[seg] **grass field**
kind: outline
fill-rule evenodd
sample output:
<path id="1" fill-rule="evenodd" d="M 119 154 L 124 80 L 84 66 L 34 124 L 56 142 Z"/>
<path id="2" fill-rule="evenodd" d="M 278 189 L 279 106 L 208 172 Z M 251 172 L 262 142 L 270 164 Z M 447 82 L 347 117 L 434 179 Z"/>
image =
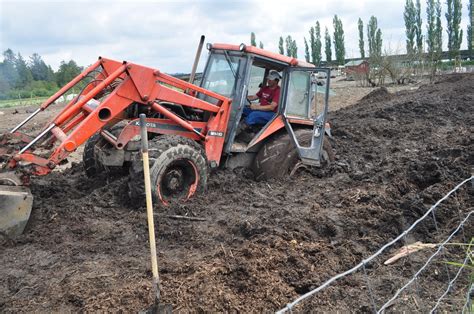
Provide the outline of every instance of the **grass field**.
<path id="1" fill-rule="evenodd" d="M 7 108 L 20 106 L 24 106 L 39 105 L 47 99 L 49 98 L 47 97 L 39 97 L 35 98 L 18 99 L 12 100 L 0 100 L 0 108 Z"/>

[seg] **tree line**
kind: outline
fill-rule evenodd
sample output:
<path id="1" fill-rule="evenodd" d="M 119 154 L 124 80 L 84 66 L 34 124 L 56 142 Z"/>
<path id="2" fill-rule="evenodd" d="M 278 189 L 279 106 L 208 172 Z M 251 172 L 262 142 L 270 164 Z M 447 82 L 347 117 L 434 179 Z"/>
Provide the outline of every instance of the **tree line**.
<path id="1" fill-rule="evenodd" d="M 407 55 L 428 53 L 430 61 L 438 61 L 443 50 L 441 16 L 441 0 L 426 0 L 426 32 L 423 33 L 423 24 L 420 0 L 406 0 L 403 17 L 405 22 L 406 48 Z M 324 32 L 324 42 L 321 32 L 321 26 L 318 20 L 309 30 L 309 40 L 304 36 L 304 57 L 306 61 L 320 66 L 323 58 L 322 49 L 324 43 L 324 56 L 327 63 L 344 65 L 346 55 L 343 24 L 338 16 L 334 14 L 333 23 L 333 30 L 332 35 L 326 26 Z M 382 49 L 383 43 L 382 32 L 378 25 L 378 19 L 372 15 L 366 25 L 366 34 L 364 30 L 364 24 L 361 18 L 358 19 L 359 50 L 361 58 L 380 58 L 383 53 Z M 457 58 L 463 38 L 463 31 L 460 27 L 462 15 L 462 0 L 446 0 L 446 17 L 447 47 L 452 59 Z M 278 45 L 279 53 L 292 57 L 298 57 L 298 48 L 295 40 L 289 35 L 285 38 L 280 36 Z M 472 18 L 469 18 L 469 23 L 466 34 L 468 48 L 472 53 L 473 34 Z M 473 17 L 472 0 L 470 0 L 467 8 L 468 16 Z M 251 44 L 256 47 L 256 38 L 255 33 L 251 32 Z M 334 45 L 335 61 L 332 54 L 333 49 Z M 365 33 L 367 37 L 367 50 L 366 45 Z M 263 48 L 261 40 L 259 46 Z"/>
<path id="2" fill-rule="evenodd" d="M 33 53 L 27 61 L 20 53 L 15 54 L 11 49 L 7 49 L 3 53 L 4 62 L 0 62 L 0 99 L 9 99 L 50 96 L 65 84 L 82 72 L 82 67 L 78 66 L 74 60 L 67 61 L 62 61 L 57 72 L 52 69 L 51 66 L 47 65 L 39 54 Z"/>

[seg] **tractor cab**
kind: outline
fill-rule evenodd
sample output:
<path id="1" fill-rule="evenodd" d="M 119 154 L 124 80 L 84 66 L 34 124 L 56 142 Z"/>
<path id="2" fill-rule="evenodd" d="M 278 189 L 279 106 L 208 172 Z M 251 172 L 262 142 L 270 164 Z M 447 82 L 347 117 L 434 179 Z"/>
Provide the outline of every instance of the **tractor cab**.
<path id="1" fill-rule="evenodd" d="M 326 68 L 316 68 L 311 64 L 289 57 L 267 51 L 253 46 L 220 44 L 208 44 L 209 56 L 200 84 L 201 87 L 232 99 L 230 114 L 225 140 L 223 155 L 227 155 L 239 152 L 258 152 L 264 140 L 278 132 L 288 132 L 293 142 L 298 149 L 299 156 L 305 164 L 318 165 L 322 149 L 328 103 L 330 70 Z M 266 78 L 270 70 L 275 70 L 279 72 L 282 78 L 279 82 L 280 90 L 280 98 L 278 102 L 278 110 L 269 122 L 259 126 L 258 131 L 249 143 L 241 143 L 236 138 L 237 131 L 245 106 L 249 105 L 248 96 L 256 94 L 260 88 L 266 84 Z M 310 143 L 301 144 L 293 129 L 302 127 L 313 129 L 313 137 Z M 326 74 L 326 84 L 321 87 L 318 78 L 322 73 Z M 209 97 L 203 95 L 199 98 L 212 102 Z"/>

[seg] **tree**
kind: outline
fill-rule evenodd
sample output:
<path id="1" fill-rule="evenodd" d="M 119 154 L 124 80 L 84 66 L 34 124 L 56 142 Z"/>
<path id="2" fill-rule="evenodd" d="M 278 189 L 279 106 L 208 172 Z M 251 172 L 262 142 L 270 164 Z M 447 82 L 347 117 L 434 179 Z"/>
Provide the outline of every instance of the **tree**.
<path id="1" fill-rule="evenodd" d="M 4 60 L 0 65 L 0 73 L 3 78 L 3 80 L 7 83 L 9 87 L 15 87 L 17 84 L 19 80 L 19 76 L 15 66 L 17 62 L 17 61 L 16 57 L 14 53 L 11 49 L 8 49 L 3 52 Z"/>
<path id="2" fill-rule="evenodd" d="M 42 59 L 40 55 L 36 53 L 34 53 L 30 58 L 30 62 L 29 67 L 32 74 L 34 80 L 39 81 L 46 81 L 50 82 L 54 81 L 54 73 L 51 68 L 52 67 L 48 67 Z"/>
<path id="3" fill-rule="evenodd" d="M 463 32 L 460 28 L 461 19 L 462 15 L 462 5 L 461 0 L 447 0 L 447 12 L 445 15 L 447 22 L 448 45 L 448 49 L 450 53 L 451 58 L 458 57 L 460 48 L 462 41 Z"/>
<path id="4" fill-rule="evenodd" d="M 30 70 L 27 65 L 26 61 L 25 61 L 20 53 L 18 53 L 16 58 L 15 67 L 18 74 L 18 80 L 16 86 L 18 88 L 24 88 L 31 84 L 33 80 L 33 78 Z"/>
<path id="5" fill-rule="evenodd" d="M 315 30 L 313 26 L 311 26 L 309 31 L 310 37 L 310 49 L 311 61 L 309 62 L 313 62 L 314 65 L 315 55 L 314 57 L 316 42 Z"/>
<path id="6" fill-rule="evenodd" d="M 474 36 L 473 38 L 474 10 L 472 0 L 470 0 L 469 3 L 468 8 L 469 24 L 467 28 L 467 43 L 468 49 L 470 52 L 472 57 L 473 50 Z"/>
<path id="7" fill-rule="evenodd" d="M 377 30 L 375 43 L 376 51 L 377 55 L 380 56 L 382 55 L 382 33 L 380 28 Z"/>
<path id="8" fill-rule="evenodd" d="M 376 17 L 375 16 L 371 16 L 371 17 L 368 24 L 367 30 L 368 34 L 369 56 L 369 57 L 373 58 L 377 58 L 381 57 L 382 53 L 382 35 L 381 31 L 378 27 L 378 22 Z"/>
<path id="9" fill-rule="evenodd" d="M 250 38 L 251 46 L 257 47 L 256 46 L 256 37 L 254 32 L 251 32 L 251 40 Z"/>
<path id="10" fill-rule="evenodd" d="M 310 55 L 308 43 L 306 39 L 307 38 L 304 38 L 305 52 L 305 58 L 306 62 L 310 62 Z"/>
<path id="11" fill-rule="evenodd" d="M 327 28 L 326 26 L 325 28 L 325 50 L 326 60 L 329 64 L 332 60 L 332 52 L 331 41 L 331 37 Z"/>
<path id="12" fill-rule="evenodd" d="M 7 94 L 10 90 L 10 86 L 3 74 L 1 70 L 2 66 L 2 63 L 0 63 L 0 99 L 5 99 L 7 98 Z"/>
<path id="13" fill-rule="evenodd" d="M 298 58 L 297 47 L 296 40 L 293 40 L 292 45 L 292 57 L 297 58 Z"/>
<path id="14" fill-rule="evenodd" d="M 336 59 L 338 63 L 338 64 L 343 65 L 345 60 L 345 53 L 344 34 L 342 22 L 338 17 L 336 14 L 333 19 L 334 33 L 334 38 L 333 38 L 335 50 Z"/>
<path id="15" fill-rule="evenodd" d="M 58 85 L 59 86 L 63 86 L 74 78 L 82 72 L 82 68 L 78 66 L 76 62 L 72 60 L 71 60 L 67 63 L 64 61 L 62 61 L 59 68 L 57 73 L 56 74 L 56 81 Z"/>
<path id="16" fill-rule="evenodd" d="M 320 25 L 319 21 L 316 21 L 316 23 L 315 27 L 311 27 L 309 32 L 310 34 L 310 38 L 311 62 L 316 65 L 320 64 L 322 58 L 321 53 L 322 44 L 321 41 L 321 36 Z"/>
<path id="17" fill-rule="evenodd" d="M 441 56 L 442 50 L 442 34 L 441 15 L 441 5 L 439 0 L 437 0 L 436 5 L 436 45 L 437 51 Z"/>
<path id="18" fill-rule="evenodd" d="M 282 36 L 280 36 L 279 41 L 279 46 L 278 44 L 279 52 L 282 55 L 286 54 L 284 52 L 284 41 Z"/>
<path id="19" fill-rule="evenodd" d="M 359 49 L 361 58 L 364 59 L 365 57 L 365 49 L 363 27 L 363 22 L 360 17 L 358 21 L 359 40 Z"/>
<path id="20" fill-rule="evenodd" d="M 262 42 L 260 40 L 259 44 L 259 48 L 264 49 L 264 46 Z"/>
<path id="21" fill-rule="evenodd" d="M 416 9 L 414 4 L 412 0 L 406 0 L 405 6 L 404 17 L 405 24 L 406 42 L 406 52 L 410 55 L 414 53 L 416 48 L 416 44 L 415 40 L 417 23 L 416 25 Z"/>
<path id="22" fill-rule="evenodd" d="M 314 50 L 312 53 L 313 60 L 313 64 L 318 65 L 319 65 L 322 59 L 321 51 L 322 47 L 321 38 L 320 24 L 319 21 L 316 21 L 316 25 L 314 29 L 315 37 Z"/>
<path id="23" fill-rule="evenodd" d="M 415 17 L 415 21 L 416 27 L 415 31 L 416 39 L 416 44 L 417 52 L 419 53 L 423 52 L 423 41 L 421 11 L 421 7 L 420 0 L 416 0 Z"/>
<path id="24" fill-rule="evenodd" d="M 441 13 L 441 6 L 439 0 L 427 0 L 427 39 L 427 49 L 433 60 L 438 60 L 442 51 L 442 38 Z"/>
<path id="25" fill-rule="evenodd" d="M 426 34 L 427 49 L 431 63 L 431 80 L 433 80 L 439 63 L 442 51 L 442 38 L 441 15 L 441 6 L 439 0 L 427 0 L 427 36 Z"/>
<path id="26" fill-rule="evenodd" d="M 285 43 L 286 43 L 286 54 L 287 56 L 297 58 L 297 48 L 296 41 L 292 39 L 291 35 L 287 35 Z"/>

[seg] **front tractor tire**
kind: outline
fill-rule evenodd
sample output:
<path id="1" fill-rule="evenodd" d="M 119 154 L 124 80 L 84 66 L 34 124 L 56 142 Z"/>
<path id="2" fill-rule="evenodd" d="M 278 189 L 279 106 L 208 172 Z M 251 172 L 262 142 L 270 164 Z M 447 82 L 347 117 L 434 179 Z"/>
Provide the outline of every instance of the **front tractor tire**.
<path id="1" fill-rule="evenodd" d="M 149 155 L 151 168 L 150 173 L 152 196 L 154 203 L 160 203 L 164 205 L 168 205 L 172 203 L 185 201 L 196 194 L 204 191 L 207 187 L 208 171 L 207 160 L 203 150 L 199 144 L 192 140 L 181 136 L 160 136 L 149 141 Z M 138 204 L 143 204 L 145 197 L 144 183 L 143 164 L 141 153 L 135 155 L 130 168 L 129 189 L 130 198 Z"/>
<path id="2" fill-rule="evenodd" d="M 115 150 L 114 146 L 111 144 L 101 136 L 100 131 L 88 139 L 84 147 L 83 156 L 83 164 L 85 172 L 88 178 L 92 178 L 99 175 L 103 173 L 112 174 L 123 174 L 127 167 L 127 164 L 120 167 L 115 166 L 111 167 L 103 165 L 97 156 L 95 148 L 100 146 L 102 149 L 106 149 Z M 110 131 L 114 136 L 118 136 L 122 130 L 122 126 L 114 126 Z"/>
<path id="3" fill-rule="evenodd" d="M 84 147 L 83 156 L 83 164 L 86 175 L 90 178 L 95 176 L 105 171 L 105 167 L 98 161 L 95 155 L 95 146 L 99 143 L 103 141 L 102 137 L 99 133 L 95 133 L 92 137 L 88 139 Z"/>
<path id="4" fill-rule="evenodd" d="M 287 177 L 295 167 L 299 160 L 298 151 L 291 139 L 289 134 L 286 132 L 275 136 L 264 143 L 255 157 L 252 168 L 256 181 Z M 323 150 L 321 154 L 321 165 L 332 163 L 335 159 L 334 153 L 331 145 L 327 137 L 325 137 L 323 143 Z M 301 145 L 306 146 L 310 146 L 313 131 L 310 129 L 295 129 L 295 135 Z"/>

